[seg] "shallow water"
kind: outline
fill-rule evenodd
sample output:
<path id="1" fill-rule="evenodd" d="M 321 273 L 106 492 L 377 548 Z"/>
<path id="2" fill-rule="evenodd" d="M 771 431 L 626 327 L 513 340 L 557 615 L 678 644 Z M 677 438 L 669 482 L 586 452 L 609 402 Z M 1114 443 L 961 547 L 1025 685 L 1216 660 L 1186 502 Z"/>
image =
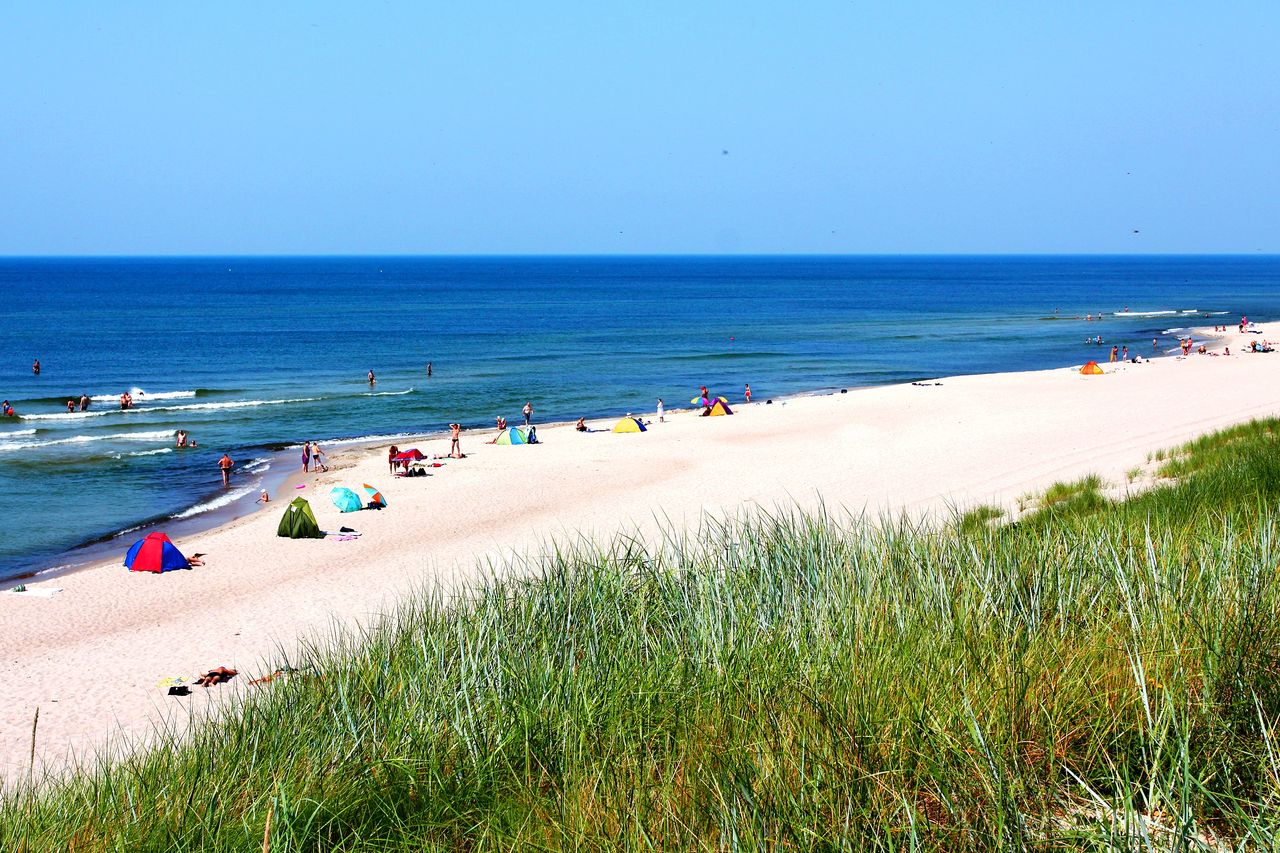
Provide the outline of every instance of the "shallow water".
<path id="1" fill-rule="evenodd" d="M 20 417 L 0 423 L 0 506 L 9 534 L 0 539 L 0 578 L 77 559 L 69 547 L 153 520 L 181 516 L 190 523 L 231 510 L 216 464 L 225 449 L 239 462 L 232 493 L 246 496 L 271 474 L 277 450 L 297 443 L 444 430 L 450 420 L 487 429 L 499 413 L 514 421 L 527 399 L 541 421 L 651 410 L 660 395 L 671 409 L 685 404 L 703 384 L 734 399 L 749 381 L 757 399 L 809 390 L 898 382 L 940 375 L 1052 367 L 1106 356 L 1112 342 L 1143 356 L 1173 347 L 1182 326 L 1280 317 L 1280 257 L 562 258 L 1 259 L 0 393 L 12 402 Z M 64 403 L 85 393 L 94 399 L 88 412 L 67 414 Z M 185 428 L 200 447 L 173 449 L 174 431 Z M 136 408 L 120 411 L 119 394 L 133 388 Z M 1097 333 L 1108 342 L 1104 348 L 1081 343 Z M 1102 311 L 1101 323 L 1073 318 Z"/>

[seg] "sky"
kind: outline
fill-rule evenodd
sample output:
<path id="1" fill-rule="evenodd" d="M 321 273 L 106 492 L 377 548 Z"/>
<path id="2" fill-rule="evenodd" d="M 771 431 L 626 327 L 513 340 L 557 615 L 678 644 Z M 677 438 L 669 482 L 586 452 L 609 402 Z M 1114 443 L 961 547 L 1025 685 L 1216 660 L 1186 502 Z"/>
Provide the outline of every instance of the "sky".
<path id="1" fill-rule="evenodd" d="M 1280 3 L 1078 2 L 757 2 L 533 3 L 323 2 L 109 3 L 71 2 L 9 4 L 0 31 L 0 254 L 1046 253 L 1280 252 Z"/>

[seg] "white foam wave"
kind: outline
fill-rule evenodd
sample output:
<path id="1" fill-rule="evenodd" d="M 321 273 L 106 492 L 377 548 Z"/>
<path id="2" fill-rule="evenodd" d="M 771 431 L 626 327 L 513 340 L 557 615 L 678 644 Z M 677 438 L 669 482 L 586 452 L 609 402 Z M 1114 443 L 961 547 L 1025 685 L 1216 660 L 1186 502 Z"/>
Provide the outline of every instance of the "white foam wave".
<path id="1" fill-rule="evenodd" d="M 69 412 L 30 414 L 19 415 L 19 419 L 23 421 L 68 420 L 78 420 L 93 417 L 99 417 L 114 413 L 110 410 L 92 410 L 83 412 Z"/>
<path id="2" fill-rule="evenodd" d="M 1127 311 L 1115 312 L 1112 316 L 1121 317 L 1152 317 L 1176 315 L 1181 312 L 1177 310 L 1159 310 L 1157 311 Z M 1180 313 L 1188 313 L 1184 311 Z"/>
<path id="3" fill-rule="evenodd" d="M 175 450 L 172 448 L 166 447 L 151 450 L 131 452 L 132 453 L 126 454 L 131 457 L 137 457 L 171 453 Z"/>
<path id="4" fill-rule="evenodd" d="M 129 433 L 118 433 L 103 435 L 79 435 L 65 438 L 30 441 L 0 441 L 0 452 L 12 451 L 104 441 L 169 441 L 173 436 L 172 429 Z"/>
<path id="5" fill-rule="evenodd" d="M 183 511 L 169 517 L 175 520 L 187 518 L 226 506 L 256 491 L 256 488 L 249 488 L 235 489 L 209 501 L 195 505 Z"/>
<path id="6" fill-rule="evenodd" d="M 333 440 L 326 443 L 331 446 L 345 446 L 359 444 L 373 443 L 411 438 L 423 437 L 424 433 L 401 433 L 397 434 L 370 435 L 338 440 Z M 296 445 L 299 449 L 302 445 Z"/>
<path id="7" fill-rule="evenodd" d="M 134 399 L 135 403 L 157 400 L 192 398 L 196 396 L 197 392 L 193 390 L 187 390 L 160 392 L 148 392 L 135 386 L 127 391 Z M 96 402 L 119 402 L 120 393 L 111 394 L 91 394 L 90 399 Z"/>
<path id="8" fill-rule="evenodd" d="M 317 397 L 310 398 L 300 398 L 269 400 L 255 400 L 189 404 L 183 405 L 154 407 L 144 410 L 149 412 L 166 411 L 182 411 L 225 410 L 297 403 L 314 402 L 324 399 Z"/>
<path id="9" fill-rule="evenodd" d="M 15 436 L 19 436 L 34 435 L 38 430 L 34 428 L 22 429 L 0 433 L 0 438 L 7 438 Z"/>
<path id="10" fill-rule="evenodd" d="M 249 473 L 256 473 L 260 471 L 264 471 L 270 468 L 270 459 L 255 459 L 242 466 L 242 470 Z"/>
<path id="11" fill-rule="evenodd" d="M 411 388 L 402 391 L 366 392 L 362 393 L 361 396 L 377 397 L 384 396 L 400 396 L 414 393 L 415 389 L 411 387 Z"/>
<path id="12" fill-rule="evenodd" d="M 125 410 L 118 409 L 94 410 L 83 412 L 46 413 L 20 416 L 20 420 L 27 421 L 58 420 L 69 420 L 117 414 L 122 415 L 130 415 L 144 413 L 240 409 L 262 406 L 320 401 L 322 397 L 284 399 L 233 401 L 145 407 Z"/>

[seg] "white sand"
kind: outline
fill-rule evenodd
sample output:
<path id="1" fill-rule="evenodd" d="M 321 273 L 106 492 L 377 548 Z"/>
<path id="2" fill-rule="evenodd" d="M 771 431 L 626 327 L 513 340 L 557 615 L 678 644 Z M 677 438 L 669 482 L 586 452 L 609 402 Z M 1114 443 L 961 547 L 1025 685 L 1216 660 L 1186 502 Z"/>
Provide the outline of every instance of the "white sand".
<path id="1" fill-rule="evenodd" d="M 816 505 L 820 497 L 829 509 L 929 511 L 986 502 L 1012 507 L 1021 495 L 1094 472 L 1121 488 L 1128 470 L 1144 464 L 1148 453 L 1235 422 L 1280 413 L 1280 354 L 1242 354 L 1243 344 L 1269 335 L 1221 335 L 1234 354 L 1105 366 L 1108 376 L 1083 376 L 1074 368 L 941 379 L 941 385 L 901 385 L 736 407 L 735 417 L 705 418 L 676 413 L 644 434 L 576 433 L 569 427 L 539 429 L 541 447 L 486 446 L 493 433 L 463 433 L 465 460 L 451 461 L 428 478 L 394 479 L 387 475 L 386 447 L 345 451 L 329 473 L 306 477 L 307 488 L 278 495 L 260 514 L 177 543 L 186 553 L 207 552 L 205 567 L 162 575 L 131 573 L 112 563 L 56 579 L 63 591 L 52 598 L 0 596 L 0 645 L 8 662 L 0 678 L 0 772 L 11 781 L 27 773 L 32 716 L 39 707 L 38 761 L 57 768 L 69 754 L 89 755 L 112 735 L 143 736 L 162 714 L 184 715 L 229 686 L 171 698 L 155 682 L 223 665 L 241 669 L 240 684 L 267 671 L 279 643 L 291 649 L 297 636 L 382 612 L 404 591 L 420 584 L 475 579 L 477 559 L 536 550 L 549 536 L 607 535 L 626 528 L 652 529 L 660 518 L 678 525 L 695 524 L 703 513 L 735 512 L 743 506 Z M 275 526 L 289 498 L 307 495 L 324 530 L 347 524 L 364 532 L 356 541 L 278 539 Z M 388 510 L 340 515 L 326 497 L 330 485 L 380 485 L 390 504 Z M 426 453 L 446 453 L 448 439 L 416 444 Z"/>

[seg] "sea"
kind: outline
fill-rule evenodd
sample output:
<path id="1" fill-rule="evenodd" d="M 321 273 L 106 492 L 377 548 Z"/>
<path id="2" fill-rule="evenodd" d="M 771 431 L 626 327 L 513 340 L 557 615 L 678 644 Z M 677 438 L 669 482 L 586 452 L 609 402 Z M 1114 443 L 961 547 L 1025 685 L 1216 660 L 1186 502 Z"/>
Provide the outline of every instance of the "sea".
<path id="1" fill-rule="evenodd" d="M 452 420 L 486 434 L 499 414 L 515 422 L 526 400 L 534 405 L 536 423 L 602 417 L 686 406 L 702 385 L 735 401 L 749 382 L 756 400 L 972 373 L 1033 370 L 1105 359 L 1112 344 L 1144 357 L 1167 355 L 1187 326 L 1280 318 L 1280 256 L 958 256 L 539 257 L 0 258 L 0 392 L 17 414 L 0 420 L 0 583 L 124 553 L 130 542 L 153 528 L 180 535 L 259 509 L 254 497 L 300 467 L 299 444 L 313 439 L 330 451 L 352 442 L 393 442 L 404 435 L 443 432 Z M 238 462 L 230 488 L 223 489 L 217 463 L 225 451 Z M 197 448 L 175 448 L 179 428 L 196 440 Z M 92 399 L 88 411 L 66 411 L 82 394 Z M 1142 413 L 1116 412 L 1110 430 Z M 122 411 L 118 398 L 127 390 L 136 405 Z"/>

